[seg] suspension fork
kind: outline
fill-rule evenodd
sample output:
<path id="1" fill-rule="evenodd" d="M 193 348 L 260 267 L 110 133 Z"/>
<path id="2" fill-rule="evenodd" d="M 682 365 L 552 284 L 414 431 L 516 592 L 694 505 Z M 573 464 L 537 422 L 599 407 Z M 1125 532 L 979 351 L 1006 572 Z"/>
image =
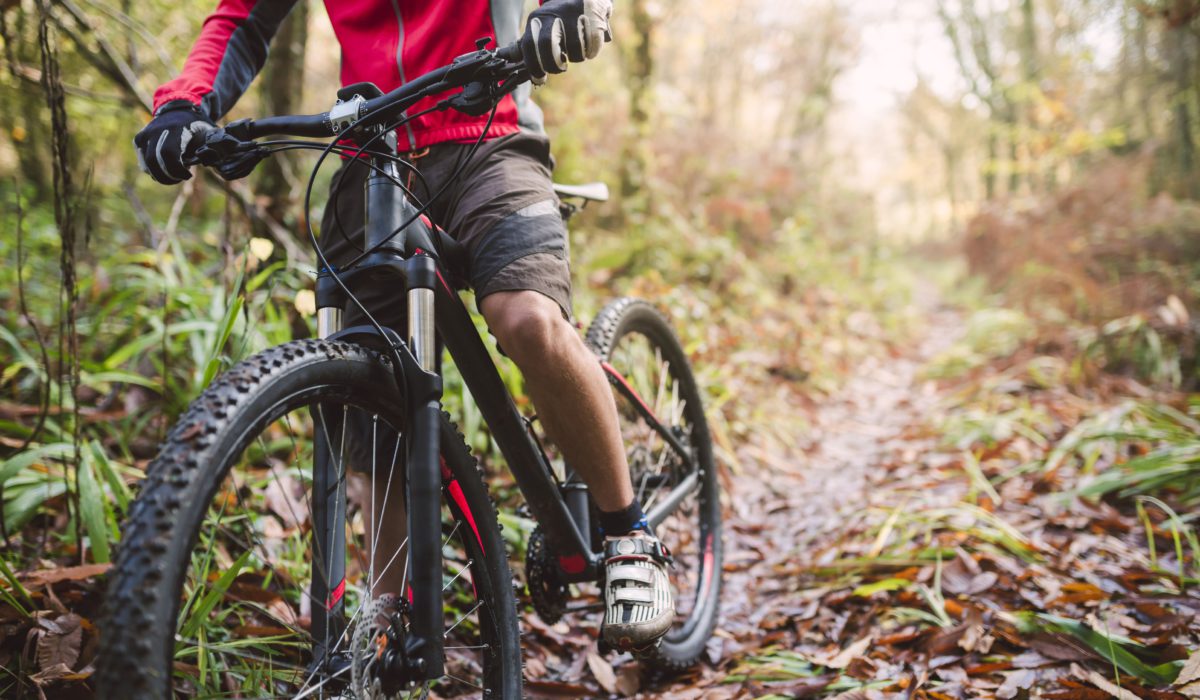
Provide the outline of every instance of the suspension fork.
<path id="1" fill-rule="evenodd" d="M 310 590 L 312 605 L 325 608 L 313 611 L 311 631 L 314 641 L 313 660 L 328 660 L 328 654 L 337 648 L 346 626 L 344 610 L 345 575 L 345 528 L 338 526 L 339 514 L 344 517 L 346 510 L 345 482 L 337 472 L 336 464 L 332 457 L 329 437 L 326 433 L 329 417 L 322 413 L 312 416 L 314 428 L 311 518 L 313 523 L 314 560 Z M 342 331 L 344 294 L 338 293 L 318 294 L 323 304 L 317 315 L 318 337 L 326 339 Z M 326 419 L 324 429 L 321 425 L 322 416 Z M 342 417 L 336 416 L 339 426 Z M 319 404 L 315 410 L 322 411 Z"/>
<path id="2" fill-rule="evenodd" d="M 409 543 L 408 550 L 412 609 L 408 639 L 402 654 L 391 656 L 405 667 L 388 669 L 396 678 L 434 680 L 444 673 L 443 609 L 442 601 L 440 425 L 442 381 L 438 371 L 434 293 L 437 277 L 436 261 L 426 252 L 433 248 L 426 222 L 416 219 L 410 227 L 383 244 L 400 222 L 412 220 L 416 210 L 392 181 L 399 176 L 395 163 L 380 158 L 374 162 L 383 173 L 374 170 L 364 185 L 366 249 L 382 243 L 381 249 L 367 256 L 353 271 L 339 273 L 323 269 L 317 283 L 318 335 L 326 339 L 343 331 L 343 310 L 349 300 L 334 274 L 346 285 L 365 277 L 368 284 L 387 284 L 404 278 L 408 324 L 406 345 L 388 331 L 384 336 L 399 358 L 398 379 L 404 382 L 407 420 L 406 488 Z M 320 497 L 314 505 L 314 534 L 324 541 L 330 541 L 339 562 L 338 581 L 344 580 L 344 532 L 338 533 L 330 518 L 345 512 L 344 487 L 330 490 L 329 479 L 339 480 L 333 469 L 316 462 L 313 485 L 337 500 L 326 505 Z M 341 636 L 345 623 L 340 593 L 334 607 L 328 607 L 328 620 L 320 620 L 321 634 L 333 644 Z M 388 147 L 394 151 L 394 133 L 384 137 Z M 313 593 L 318 593 L 318 576 L 314 576 Z M 320 601 L 332 595 L 322 588 Z"/>
<path id="3" fill-rule="evenodd" d="M 442 382 L 436 370 L 433 288 L 436 283 L 436 264 L 429 255 L 417 254 L 407 260 L 408 343 L 417 366 L 405 374 L 406 394 L 409 405 L 408 480 L 409 555 L 411 559 L 413 602 L 411 631 L 414 639 L 410 649 L 418 658 L 412 670 L 425 679 L 436 679 L 443 674 L 443 619 L 442 596 L 440 429 Z"/>

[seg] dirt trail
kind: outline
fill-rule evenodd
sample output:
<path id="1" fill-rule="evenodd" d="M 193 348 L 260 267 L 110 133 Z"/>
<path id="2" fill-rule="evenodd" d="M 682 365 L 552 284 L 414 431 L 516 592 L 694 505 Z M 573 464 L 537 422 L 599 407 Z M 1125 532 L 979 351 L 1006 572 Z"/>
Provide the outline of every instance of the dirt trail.
<path id="1" fill-rule="evenodd" d="M 743 459 L 744 478 L 737 478 L 731 503 L 733 514 L 726 518 L 726 569 L 720 629 L 708 652 L 713 663 L 687 682 L 658 689 L 648 697 L 685 698 L 753 697 L 767 692 L 723 681 L 736 660 L 757 651 L 769 640 L 772 617 L 792 617 L 815 605 L 822 590 L 804 590 L 796 575 L 821 563 L 825 545 L 840 535 L 849 516 L 876 503 L 894 506 L 898 496 L 890 491 L 890 477 L 885 465 L 914 460 L 919 447 L 905 430 L 922 423 L 941 398 L 932 383 L 922 380 L 919 372 L 927 361 L 958 339 L 961 316 L 940 306 L 933 292 L 923 294 L 918 303 L 926 311 L 927 325 L 909 351 L 893 356 L 883 355 L 869 358 L 860 365 L 836 395 L 821 400 L 811 413 L 811 432 L 801 440 L 804 453 L 768 460 Z"/>

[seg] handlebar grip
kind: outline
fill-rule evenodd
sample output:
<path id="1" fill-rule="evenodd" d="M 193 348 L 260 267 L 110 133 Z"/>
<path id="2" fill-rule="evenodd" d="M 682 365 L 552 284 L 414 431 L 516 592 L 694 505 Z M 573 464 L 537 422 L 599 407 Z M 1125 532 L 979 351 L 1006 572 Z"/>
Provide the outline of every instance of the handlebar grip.
<path id="1" fill-rule="evenodd" d="M 495 53 L 497 57 L 512 63 L 524 63 L 524 57 L 519 42 L 515 42 L 510 45 L 498 48 Z"/>

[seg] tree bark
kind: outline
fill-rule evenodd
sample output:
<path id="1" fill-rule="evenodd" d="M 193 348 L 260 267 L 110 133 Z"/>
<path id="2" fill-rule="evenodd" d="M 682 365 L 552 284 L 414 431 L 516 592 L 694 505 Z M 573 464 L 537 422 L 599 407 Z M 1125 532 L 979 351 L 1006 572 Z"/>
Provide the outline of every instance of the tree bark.
<path id="1" fill-rule="evenodd" d="M 1193 132 L 1193 120 L 1192 111 L 1196 86 L 1192 82 L 1191 52 L 1189 44 L 1190 35 L 1187 25 L 1167 30 L 1170 47 L 1170 68 L 1176 89 L 1174 100 L 1175 151 L 1177 155 L 1177 186 L 1178 194 L 1191 198 L 1200 197 L 1200 186 L 1197 182 L 1195 144 Z"/>
<path id="2" fill-rule="evenodd" d="M 303 1 L 297 3 L 280 27 L 272 43 L 272 50 L 262 72 L 260 93 L 264 114 L 291 114 L 299 111 L 304 83 L 304 66 L 307 36 L 308 4 Z M 264 210 L 269 218 L 287 224 L 294 220 L 295 216 L 290 216 L 294 203 L 291 196 L 291 185 L 294 162 L 290 154 L 279 154 L 264 161 L 259 169 L 256 186 L 256 194 L 262 202 Z M 268 236 L 264 221 L 255 223 L 255 235 Z"/>
<path id="3" fill-rule="evenodd" d="M 653 36 L 655 21 L 649 10 L 647 0 L 631 0 L 627 5 L 632 23 L 633 35 L 626 43 L 626 82 L 629 92 L 629 126 L 625 140 L 619 172 L 623 214 L 627 220 L 648 216 L 652 200 L 647 191 L 646 181 L 650 166 L 648 140 L 652 106 Z"/>

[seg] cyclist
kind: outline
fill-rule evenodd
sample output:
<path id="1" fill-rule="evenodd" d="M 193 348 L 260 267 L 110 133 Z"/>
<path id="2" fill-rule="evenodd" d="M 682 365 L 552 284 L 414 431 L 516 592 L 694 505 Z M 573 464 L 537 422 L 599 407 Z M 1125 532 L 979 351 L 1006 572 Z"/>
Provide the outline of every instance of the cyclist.
<path id="1" fill-rule="evenodd" d="M 449 109 L 416 116 L 397 133 L 403 157 L 418 169 L 422 178 L 410 183 L 421 198 L 437 193 L 461 165 L 460 175 L 430 208 L 431 217 L 467 247 L 471 284 L 490 331 L 525 376 L 527 390 L 548 433 L 591 490 L 606 539 L 606 611 L 601 631 L 606 642 L 620 649 L 644 649 L 656 643 L 675 619 L 666 565 L 669 557 L 649 527 L 633 489 L 620 435 L 615 404 L 599 364 L 572 325 L 567 233 L 551 185 L 552 159 L 541 116 L 526 84 L 500 102 L 487 129 L 488 115 L 470 116 Z M 153 120 L 133 139 L 142 169 L 162 184 L 175 184 L 192 177 L 185 162 L 246 89 L 266 61 L 269 42 L 296 0 L 222 0 L 204 24 L 180 75 L 155 90 Z M 522 0 L 326 0 L 326 8 L 341 47 L 342 85 L 371 81 L 387 92 L 473 49 L 477 38 L 491 36 L 502 46 L 518 39 Z M 609 38 L 610 0 L 547 0 L 529 15 L 520 43 L 528 69 L 537 84 L 573 63 L 593 58 Z M 322 246 L 333 265 L 348 259 L 362 247 L 363 188 L 368 168 L 353 160 L 336 172 L 332 191 L 349 195 L 330 199 L 322 227 Z M 401 328 L 392 289 L 355 291 L 375 318 Z M 378 536 L 399 548 L 405 525 L 402 504 L 395 502 Z M 400 580 L 384 577 L 381 588 L 399 596 Z M 484 140 L 470 163 L 460 162 L 481 135 Z M 409 110 L 414 116 L 437 102 L 431 97 Z M 357 318 L 357 307 L 346 308 L 348 324 Z M 346 235 L 332 235 L 339 223 Z M 231 174 L 241 177 L 252 164 Z"/>

